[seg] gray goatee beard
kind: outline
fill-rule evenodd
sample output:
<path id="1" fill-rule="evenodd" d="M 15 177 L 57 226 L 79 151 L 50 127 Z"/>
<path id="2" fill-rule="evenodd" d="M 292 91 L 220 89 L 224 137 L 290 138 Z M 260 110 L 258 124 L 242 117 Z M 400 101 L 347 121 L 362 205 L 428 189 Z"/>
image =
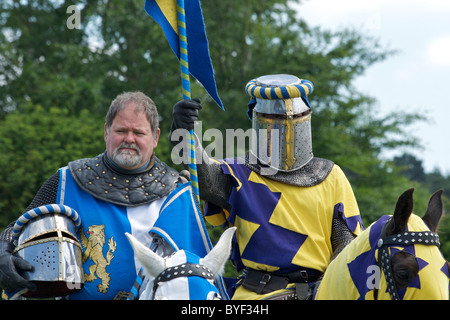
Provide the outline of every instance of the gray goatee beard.
<path id="1" fill-rule="evenodd" d="M 116 149 L 113 153 L 112 158 L 113 161 L 117 164 L 123 167 L 127 168 L 134 167 L 140 164 L 142 160 L 142 156 L 139 147 L 135 144 L 121 143 Z M 124 148 L 128 148 L 132 149 L 136 151 L 136 153 L 124 150 L 121 149 Z"/>

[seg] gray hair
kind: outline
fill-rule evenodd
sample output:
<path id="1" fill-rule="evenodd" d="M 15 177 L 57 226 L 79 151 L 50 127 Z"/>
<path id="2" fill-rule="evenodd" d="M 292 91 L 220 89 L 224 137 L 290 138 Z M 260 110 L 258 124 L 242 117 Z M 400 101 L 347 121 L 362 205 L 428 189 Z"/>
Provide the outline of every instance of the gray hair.
<path id="1" fill-rule="evenodd" d="M 147 119 L 150 123 L 153 134 L 158 130 L 159 126 L 159 118 L 156 106 L 152 99 L 147 96 L 141 92 L 137 91 L 135 92 L 125 92 L 117 96 L 112 102 L 107 113 L 106 118 L 106 128 L 108 133 L 109 130 L 117 113 L 126 108 L 130 103 L 134 103 L 135 107 L 135 111 L 143 111 L 146 113 Z"/>

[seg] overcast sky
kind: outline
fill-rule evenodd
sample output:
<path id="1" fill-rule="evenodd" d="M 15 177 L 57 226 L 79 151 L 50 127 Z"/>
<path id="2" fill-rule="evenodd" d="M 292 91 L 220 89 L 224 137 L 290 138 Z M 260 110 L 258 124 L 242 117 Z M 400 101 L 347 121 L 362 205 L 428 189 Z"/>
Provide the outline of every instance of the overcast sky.
<path id="1" fill-rule="evenodd" d="M 364 76 L 357 79 L 355 85 L 359 90 L 376 98 L 379 102 L 376 106 L 382 114 L 395 110 L 404 110 L 426 115 L 432 121 L 418 124 L 407 131 L 420 138 L 425 150 L 414 152 L 415 157 L 423 161 L 425 172 L 430 172 L 437 168 L 445 175 L 450 175 L 450 4 L 449 0 L 305 0 L 298 8 L 299 13 L 311 26 L 320 26 L 328 29 L 337 30 L 341 28 L 354 26 L 363 32 L 379 39 L 383 46 L 400 51 L 395 55 L 369 68 Z"/>

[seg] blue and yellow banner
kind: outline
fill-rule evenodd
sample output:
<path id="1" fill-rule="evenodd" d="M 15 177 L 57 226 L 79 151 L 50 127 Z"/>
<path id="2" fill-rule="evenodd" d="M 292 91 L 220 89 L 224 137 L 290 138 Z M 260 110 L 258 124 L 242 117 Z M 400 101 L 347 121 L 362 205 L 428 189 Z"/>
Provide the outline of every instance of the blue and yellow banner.
<path id="1" fill-rule="evenodd" d="M 177 5 L 177 0 L 146 0 L 145 5 L 146 12 L 161 26 L 170 46 L 182 65 L 188 66 L 188 72 L 182 74 L 190 74 L 200 82 L 208 93 L 221 108 L 224 109 L 223 105 L 217 91 L 211 59 L 210 60 L 208 41 L 206 35 L 202 12 L 199 0 L 184 0 L 184 10 Z M 180 45 L 180 43 L 186 43 L 186 47 Z"/>

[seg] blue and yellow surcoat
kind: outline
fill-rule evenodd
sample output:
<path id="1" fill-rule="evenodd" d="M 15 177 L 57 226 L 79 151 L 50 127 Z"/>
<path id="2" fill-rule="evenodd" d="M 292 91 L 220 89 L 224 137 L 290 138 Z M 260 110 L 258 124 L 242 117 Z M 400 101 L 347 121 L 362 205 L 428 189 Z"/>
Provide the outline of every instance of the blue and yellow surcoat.
<path id="1" fill-rule="evenodd" d="M 234 186 L 228 201 L 231 206 L 231 210 L 226 210 L 207 203 L 205 210 L 206 220 L 213 225 L 221 225 L 226 223 L 237 227 L 236 238 L 232 258 L 236 263 L 239 271 L 246 267 L 258 270 L 285 274 L 299 270 L 299 268 L 316 271 L 322 273 L 328 265 L 333 252 L 331 238 L 333 216 L 340 214 L 354 234 L 358 235 L 363 228 L 357 203 L 350 184 L 339 166 L 335 165 L 325 180 L 313 187 L 300 187 L 272 180 L 256 173 L 240 163 L 225 160 L 221 163 L 223 172 L 233 178 Z"/>

